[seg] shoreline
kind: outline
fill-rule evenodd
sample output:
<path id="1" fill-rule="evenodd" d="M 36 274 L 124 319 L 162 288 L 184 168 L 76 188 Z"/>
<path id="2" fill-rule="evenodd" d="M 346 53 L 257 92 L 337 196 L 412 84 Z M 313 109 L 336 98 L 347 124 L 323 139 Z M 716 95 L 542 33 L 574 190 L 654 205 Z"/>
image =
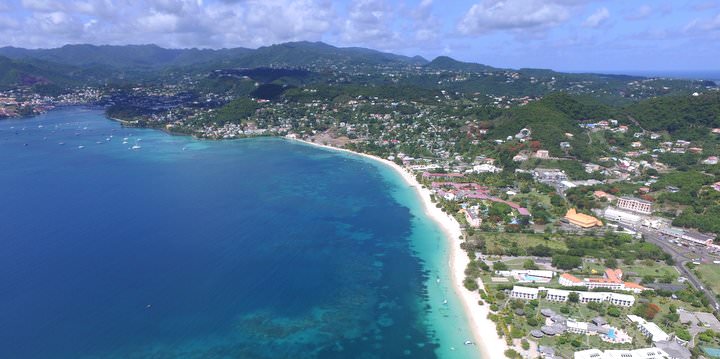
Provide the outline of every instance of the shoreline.
<path id="1" fill-rule="evenodd" d="M 431 199 L 429 190 L 422 187 L 418 181 L 407 171 L 396 163 L 376 156 L 327 145 L 320 144 L 304 140 L 282 137 L 285 139 L 331 150 L 349 153 L 371 159 L 390 167 L 405 181 L 408 186 L 412 187 L 423 205 L 424 211 L 428 217 L 439 225 L 450 245 L 449 266 L 453 283 L 452 287 L 462 303 L 472 332 L 474 341 L 478 346 L 481 356 L 485 359 L 505 357 L 504 351 L 510 348 L 503 339 L 497 335 L 495 323 L 488 318 L 489 310 L 489 305 L 486 303 L 481 306 L 477 304 L 481 299 L 478 292 L 470 292 L 464 287 L 463 282 L 465 276 L 464 272 L 470 260 L 464 250 L 460 249 L 462 231 L 458 222 L 452 217 L 435 206 Z M 484 290 L 484 283 L 478 278 L 478 285 Z"/>

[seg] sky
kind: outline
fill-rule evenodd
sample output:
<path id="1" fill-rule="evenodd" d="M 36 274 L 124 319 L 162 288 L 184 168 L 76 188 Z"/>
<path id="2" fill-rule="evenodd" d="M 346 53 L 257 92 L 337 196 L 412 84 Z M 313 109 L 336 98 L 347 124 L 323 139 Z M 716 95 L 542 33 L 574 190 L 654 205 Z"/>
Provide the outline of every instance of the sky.
<path id="1" fill-rule="evenodd" d="M 650 72 L 657 71 L 720 71 L 720 0 L 378 0 L 90 0 L 74 1 L 52 0 L 1 0 L 0 5 L 0 45 L 30 48 L 51 48 L 69 44 L 154 44 L 170 48 L 205 48 L 256 47 L 291 41 L 321 41 L 337 46 L 357 46 L 430 59 L 443 55 L 466 61 L 511 68 L 532 67 L 568 71 Z"/>

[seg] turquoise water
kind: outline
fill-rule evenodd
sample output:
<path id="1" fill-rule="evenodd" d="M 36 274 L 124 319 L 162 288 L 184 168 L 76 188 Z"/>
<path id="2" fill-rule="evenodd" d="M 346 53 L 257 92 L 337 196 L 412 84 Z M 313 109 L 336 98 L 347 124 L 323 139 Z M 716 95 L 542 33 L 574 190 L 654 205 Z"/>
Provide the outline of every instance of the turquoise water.
<path id="1" fill-rule="evenodd" d="M 201 141 L 150 130 L 124 128 L 104 118 L 99 111 L 70 108 L 29 119 L 0 121 L 0 234 L 0 339 L 0 358 L 464 358 L 477 357 L 477 348 L 461 344 L 471 336 L 458 298 L 452 293 L 447 264 L 447 244 L 436 224 L 424 218 L 419 200 L 394 171 L 369 159 L 278 139 L 259 139 L 232 141 Z"/>

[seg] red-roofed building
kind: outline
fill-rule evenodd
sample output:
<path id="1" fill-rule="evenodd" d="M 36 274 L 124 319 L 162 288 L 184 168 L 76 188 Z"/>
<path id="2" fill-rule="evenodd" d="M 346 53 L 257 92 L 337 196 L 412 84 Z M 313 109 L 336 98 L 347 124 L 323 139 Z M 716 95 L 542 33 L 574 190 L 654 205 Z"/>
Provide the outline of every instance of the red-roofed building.
<path id="1" fill-rule="evenodd" d="M 572 275 L 567 273 L 564 273 L 560 276 L 559 280 L 559 284 L 560 284 L 564 286 L 583 286 L 582 282 L 584 282 L 582 280 Z"/>
<path id="2" fill-rule="evenodd" d="M 566 273 L 562 274 L 559 279 L 559 285 L 570 287 L 581 286 L 586 287 L 589 289 L 602 288 L 604 289 L 615 290 L 629 291 L 637 293 L 650 289 L 633 282 L 625 282 L 622 280 L 623 274 L 622 270 L 618 269 L 611 269 L 607 268 L 602 278 L 586 278 L 580 279 L 570 274 Z"/>

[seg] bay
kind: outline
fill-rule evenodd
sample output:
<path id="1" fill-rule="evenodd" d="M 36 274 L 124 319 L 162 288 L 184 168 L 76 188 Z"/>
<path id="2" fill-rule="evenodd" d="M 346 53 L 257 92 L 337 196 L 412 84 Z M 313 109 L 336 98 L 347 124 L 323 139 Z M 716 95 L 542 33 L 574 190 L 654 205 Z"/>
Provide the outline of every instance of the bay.
<path id="1" fill-rule="evenodd" d="M 461 343 L 472 336 L 458 298 L 453 293 L 447 267 L 448 244 L 438 226 L 423 216 L 422 206 L 410 188 L 390 169 L 372 160 L 275 138 L 264 138 L 226 141 L 203 141 L 153 130 L 125 128 L 104 118 L 101 111 L 67 107 L 31 119 L 0 120 L 0 358 L 463 358 L 477 356 L 476 348 Z"/>

